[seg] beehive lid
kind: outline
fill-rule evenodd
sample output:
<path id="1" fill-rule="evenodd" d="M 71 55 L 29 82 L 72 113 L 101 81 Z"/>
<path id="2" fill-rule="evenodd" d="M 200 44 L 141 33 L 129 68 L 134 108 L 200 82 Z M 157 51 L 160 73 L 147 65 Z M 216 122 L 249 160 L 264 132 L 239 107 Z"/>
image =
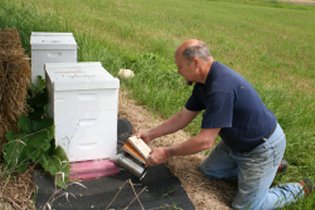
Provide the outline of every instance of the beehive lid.
<path id="1" fill-rule="evenodd" d="M 72 33 L 56 33 L 36 32 L 32 32 L 31 37 L 31 41 L 30 41 L 32 50 L 33 49 L 75 49 L 77 48 L 77 44 L 74 38 Z"/>
<path id="2" fill-rule="evenodd" d="M 48 77 L 52 84 L 54 91 L 79 90 L 84 90 L 107 89 L 114 89 L 119 87 L 119 79 L 115 78 L 105 70 L 100 62 L 82 62 L 78 63 L 49 63 L 45 64 L 46 77 Z"/>

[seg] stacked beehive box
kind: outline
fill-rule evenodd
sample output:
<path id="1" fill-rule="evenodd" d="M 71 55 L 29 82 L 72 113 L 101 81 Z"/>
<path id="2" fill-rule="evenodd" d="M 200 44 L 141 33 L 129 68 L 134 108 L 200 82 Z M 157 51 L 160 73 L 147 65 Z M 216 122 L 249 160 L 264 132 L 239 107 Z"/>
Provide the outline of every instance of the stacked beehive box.
<path id="1" fill-rule="evenodd" d="M 32 32 L 31 37 L 32 61 L 32 80 L 35 84 L 39 75 L 45 78 L 49 97 L 49 110 L 50 116 L 54 119 L 55 129 L 55 143 L 64 149 L 71 164 L 70 179 L 88 179 L 119 173 L 118 169 L 111 160 L 115 158 L 117 151 L 117 130 L 118 100 L 119 80 L 113 77 L 107 72 L 99 62 L 77 62 L 77 45 L 72 33 L 54 33 Z"/>
<path id="2" fill-rule="evenodd" d="M 50 115 L 54 118 L 55 126 L 55 136 L 56 144 L 62 146 L 66 152 L 70 161 L 78 161 L 100 159 L 108 158 L 112 159 L 116 156 L 117 146 L 117 126 L 118 96 L 119 80 L 113 77 L 105 70 L 99 62 L 82 62 L 80 63 L 51 63 L 45 65 L 46 75 L 46 79 L 49 97 L 49 105 Z"/>
<path id="3" fill-rule="evenodd" d="M 32 67 L 32 82 L 36 84 L 37 76 L 41 76 L 44 78 L 45 75 L 44 70 L 44 64 L 47 63 L 75 62 L 77 62 L 77 44 L 74 38 L 72 33 L 58 33 L 36 32 L 32 32 L 31 37 L 31 45 Z"/>

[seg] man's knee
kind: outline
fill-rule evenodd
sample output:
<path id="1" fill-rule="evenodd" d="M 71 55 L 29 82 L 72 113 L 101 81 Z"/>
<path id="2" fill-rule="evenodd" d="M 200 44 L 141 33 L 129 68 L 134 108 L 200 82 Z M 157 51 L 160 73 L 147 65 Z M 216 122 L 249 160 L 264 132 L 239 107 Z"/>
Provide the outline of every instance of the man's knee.
<path id="1" fill-rule="evenodd" d="M 198 169 L 201 173 L 211 179 L 216 179 L 215 176 L 212 175 L 211 170 L 207 169 L 204 164 L 201 164 Z"/>
<path id="2" fill-rule="evenodd" d="M 236 200 L 234 199 L 231 206 L 232 206 L 232 209 L 239 210 L 261 210 L 263 202 L 262 201 L 258 199 L 254 199 L 250 200 L 251 199 L 241 200 Z"/>
<path id="3" fill-rule="evenodd" d="M 199 167 L 199 171 L 207 177 L 207 178 L 216 180 L 217 179 L 229 178 L 227 174 L 225 173 L 220 173 L 220 171 L 210 169 L 205 166 L 206 165 L 201 164 Z"/>
<path id="4" fill-rule="evenodd" d="M 259 183 L 255 183 L 251 182 L 253 183 L 239 183 L 237 193 L 233 200 L 232 205 L 233 209 L 237 209 L 260 210 L 262 207 L 268 193 L 268 188 L 266 187 L 259 186 Z"/>

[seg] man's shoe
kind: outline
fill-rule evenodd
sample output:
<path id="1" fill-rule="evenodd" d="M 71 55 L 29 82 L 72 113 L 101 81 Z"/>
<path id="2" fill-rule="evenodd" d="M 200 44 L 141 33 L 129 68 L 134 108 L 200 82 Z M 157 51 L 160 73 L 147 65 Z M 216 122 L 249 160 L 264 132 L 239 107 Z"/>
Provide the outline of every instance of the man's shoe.
<path id="1" fill-rule="evenodd" d="M 281 160 L 281 161 L 278 167 L 277 173 L 280 174 L 284 174 L 286 171 L 288 166 L 288 162 L 285 160 Z"/>
<path id="2" fill-rule="evenodd" d="M 300 180 L 300 184 L 302 185 L 304 191 L 304 195 L 307 196 L 314 190 L 314 186 L 313 182 L 309 179 L 308 178 L 304 178 L 301 182 Z"/>

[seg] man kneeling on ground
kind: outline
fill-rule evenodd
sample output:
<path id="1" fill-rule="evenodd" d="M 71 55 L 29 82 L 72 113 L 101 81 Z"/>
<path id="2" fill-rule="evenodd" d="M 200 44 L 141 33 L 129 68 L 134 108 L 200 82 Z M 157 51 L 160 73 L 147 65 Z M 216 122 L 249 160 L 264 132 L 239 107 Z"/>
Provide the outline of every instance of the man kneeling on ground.
<path id="1" fill-rule="evenodd" d="M 232 69 L 213 59 L 206 44 L 199 40 L 192 39 L 186 41 L 179 46 L 175 53 L 175 61 L 178 68 L 178 73 L 185 78 L 188 84 L 195 83 L 193 91 L 184 108 L 179 112 L 160 125 L 147 131 L 137 133 L 146 143 L 158 137 L 172 133 L 184 128 L 204 109 L 201 128 L 199 134 L 188 139 L 183 143 L 166 147 L 153 148 L 147 164 L 150 166 L 160 164 L 173 156 L 193 154 L 211 148 L 218 134 L 222 139 L 203 162 L 200 167 L 201 172 L 211 179 L 220 179 L 225 178 L 237 180 L 238 189 L 232 203 L 233 209 L 271 209 L 280 208 L 310 193 L 313 188 L 312 182 L 308 179 L 295 183 L 290 183 L 270 188 L 284 154 L 286 143 L 285 135 L 274 114 L 268 110 L 250 83 Z"/>

